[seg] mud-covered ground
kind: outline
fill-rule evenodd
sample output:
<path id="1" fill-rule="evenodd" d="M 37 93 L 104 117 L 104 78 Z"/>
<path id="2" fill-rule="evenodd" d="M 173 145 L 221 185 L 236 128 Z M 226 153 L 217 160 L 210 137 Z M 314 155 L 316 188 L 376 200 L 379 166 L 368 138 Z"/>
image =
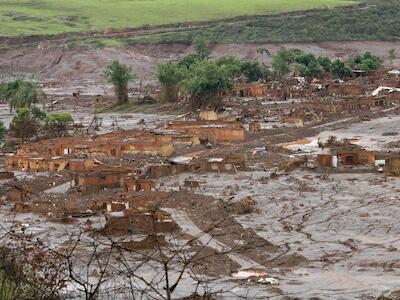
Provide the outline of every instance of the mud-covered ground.
<path id="1" fill-rule="evenodd" d="M 197 192 L 226 199 L 229 194 L 234 202 L 250 195 L 256 201 L 259 212 L 235 218 L 245 228 L 251 228 L 261 237 L 280 247 L 281 251 L 291 258 L 282 261 L 281 265 L 271 264 L 275 273 L 280 275 L 281 283 L 278 290 L 267 292 L 268 297 L 285 295 L 306 298 L 315 296 L 324 299 L 365 299 L 372 298 L 383 292 L 392 291 L 399 287 L 400 265 L 400 229 L 397 219 L 400 200 L 399 194 L 400 180 L 396 178 L 386 178 L 380 174 L 341 174 L 323 175 L 306 171 L 297 171 L 288 175 L 282 175 L 275 179 L 264 180 L 269 177 L 268 172 L 246 172 L 233 175 L 201 175 L 193 177 L 201 182 L 201 186 Z M 164 181 L 165 189 L 173 188 L 177 181 L 184 181 L 186 174 Z M 231 193 L 232 188 L 237 192 Z"/>
<path id="2" fill-rule="evenodd" d="M 166 59 L 174 59 L 193 51 L 193 47 L 185 44 L 162 44 L 158 45 L 134 45 L 120 48 L 114 47 L 109 47 L 98 49 L 83 48 L 77 49 L 65 49 L 61 47 L 54 47 L 42 49 L 23 47 L 16 49 L 4 50 L 0 51 L 0 69 L 4 75 L 17 72 L 31 74 L 40 81 L 50 86 L 77 89 L 81 88 L 98 87 L 93 90 L 97 93 L 104 93 L 104 81 L 102 75 L 104 68 L 114 59 L 119 59 L 122 63 L 130 65 L 137 74 L 136 84 L 140 81 L 153 83 L 154 68 L 157 63 Z M 387 64 L 395 66 L 400 64 L 400 57 L 392 62 L 387 59 L 389 50 L 393 48 L 400 53 L 400 42 L 396 41 L 390 42 L 380 42 L 367 41 L 363 42 L 338 42 L 304 43 L 266 44 L 218 44 L 210 45 L 211 51 L 211 57 L 217 57 L 229 55 L 234 55 L 242 59 L 262 59 L 257 52 L 257 48 L 264 47 L 268 49 L 273 53 L 283 47 L 303 49 L 318 55 L 323 54 L 333 57 L 344 57 L 367 51 L 374 53 L 386 59 Z M 270 57 L 264 57 L 266 63 L 270 62 Z"/>

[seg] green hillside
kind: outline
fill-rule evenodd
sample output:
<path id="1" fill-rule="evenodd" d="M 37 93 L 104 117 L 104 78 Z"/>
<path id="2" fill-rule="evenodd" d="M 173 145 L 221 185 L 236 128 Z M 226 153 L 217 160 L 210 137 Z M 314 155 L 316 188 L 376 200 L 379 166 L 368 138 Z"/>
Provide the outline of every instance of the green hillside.
<path id="1" fill-rule="evenodd" d="M 255 15 L 285 12 L 337 6 L 352 4 L 357 1 L 339 0 L 111 0 L 0 0 L 0 36 L 34 35 L 41 34 L 55 34 L 67 32 L 93 31 L 111 29 L 132 28 L 147 25 L 157 25 L 193 21 L 218 19 L 244 15 Z"/>

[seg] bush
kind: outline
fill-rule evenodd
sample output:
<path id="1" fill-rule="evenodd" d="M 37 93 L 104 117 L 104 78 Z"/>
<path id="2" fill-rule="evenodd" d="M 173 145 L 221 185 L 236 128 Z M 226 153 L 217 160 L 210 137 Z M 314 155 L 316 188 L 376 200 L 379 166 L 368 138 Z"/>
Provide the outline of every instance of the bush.
<path id="1" fill-rule="evenodd" d="M 222 92 L 226 89 L 232 87 L 232 83 L 228 75 L 223 67 L 217 65 L 216 61 L 207 60 L 203 60 L 192 65 L 189 70 L 189 76 L 183 83 L 186 90 L 190 95 L 191 105 L 193 109 L 204 107 L 217 109 L 221 104 Z"/>
<path id="2" fill-rule="evenodd" d="M 330 72 L 330 68 L 332 63 L 329 57 L 325 56 L 319 56 L 317 60 L 318 60 L 319 65 L 322 67 L 325 72 Z"/>
<path id="3" fill-rule="evenodd" d="M 242 73 L 242 62 L 237 58 L 233 56 L 224 56 L 216 60 L 216 65 L 222 67 L 228 76 L 233 79 L 234 78 L 239 77 Z"/>
<path id="4" fill-rule="evenodd" d="M 10 129 L 14 134 L 17 137 L 21 139 L 21 143 L 24 143 L 28 139 L 34 136 L 37 136 L 39 130 L 41 126 L 40 120 L 36 116 L 36 114 L 32 113 L 32 110 L 28 108 L 18 108 L 17 113 L 12 120 L 10 125 Z"/>
<path id="5" fill-rule="evenodd" d="M 356 56 L 354 57 L 350 57 L 348 61 L 349 65 L 356 70 L 368 71 L 369 70 L 375 70 L 379 69 L 382 65 L 383 61 L 378 56 L 374 55 L 369 52 L 364 53 L 366 54 Z"/>
<path id="6" fill-rule="evenodd" d="M 177 101 L 179 91 L 179 87 L 183 79 L 185 78 L 187 71 L 186 69 L 178 64 L 173 63 L 169 61 L 164 63 L 158 64 L 157 67 L 156 76 L 158 80 L 162 85 L 164 90 L 164 99 L 170 102 Z"/>
<path id="7" fill-rule="evenodd" d="M 74 121 L 70 113 L 66 112 L 63 112 L 59 113 L 50 113 L 47 115 L 45 128 L 46 128 L 51 137 L 55 137 L 53 136 L 59 137 L 64 136 L 67 131 L 68 126 L 72 124 Z"/>
<path id="8" fill-rule="evenodd" d="M 241 71 L 246 78 L 247 82 L 255 82 L 259 80 L 264 77 L 263 69 L 261 65 L 258 61 L 247 61 L 242 63 L 241 67 Z"/>
<path id="9" fill-rule="evenodd" d="M 331 64 L 330 71 L 331 72 L 333 76 L 340 78 L 344 78 L 352 75 L 352 72 L 350 68 L 345 65 L 345 63 L 338 59 Z"/>

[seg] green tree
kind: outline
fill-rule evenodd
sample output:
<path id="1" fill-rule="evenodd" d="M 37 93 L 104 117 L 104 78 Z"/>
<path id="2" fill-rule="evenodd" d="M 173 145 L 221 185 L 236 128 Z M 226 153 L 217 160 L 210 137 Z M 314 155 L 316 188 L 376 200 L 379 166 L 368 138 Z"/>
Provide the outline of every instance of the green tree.
<path id="1" fill-rule="evenodd" d="M 222 93 L 225 89 L 233 87 L 228 75 L 223 67 L 217 65 L 215 61 L 203 60 L 191 66 L 189 76 L 183 83 L 185 88 L 190 95 L 190 99 L 192 108 L 195 109 L 203 107 L 213 108 L 217 108 L 221 105 Z"/>
<path id="2" fill-rule="evenodd" d="M 303 77 L 307 76 L 308 72 L 308 67 L 306 65 L 302 64 L 299 64 L 299 63 L 295 65 L 295 71 L 298 75 Z"/>
<path id="3" fill-rule="evenodd" d="M 302 50 L 298 49 L 291 49 L 281 48 L 272 58 L 272 67 L 277 77 L 281 77 L 284 76 L 289 73 L 290 69 L 290 66 L 295 62 L 296 56 L 300 56 L 304 53 Z"/>
<path id="4" fill-rule="evenodd" d="M 182 81 L 185 77 L 187 72 L 186 68 L 182 67 L 178 64 L 167 61 L 169 62 L 162 63 L 157 65 L 156 77 L 163 87 L 164 91 L 164 97 L 166 101 L 172 102 L 177 100 L 179 91 L 180 85 Z"/>
<path id="5" fill-rule="evenodd" d="M 107 66 L 107 67 L 104 73 L 105 78 L 109 83 L 113 84 L 115 93 L 117 98 L 118 104 L 122 104 L 128 102 L 128 85 L 129 81 L 133 79 L 134 77 L 133 73 L 130 67 L 120 63 L 118 60 L 113 60 L 111 64 Z"/>
<path id="6" fill-rule="evenodd" d="M 200 59 L 207 59 L 211 52 L 205 39 L 205 38 L 198 36 L 194 41 L 194 45 L 196 52 L 196 53 Z"/>
<path id="7" fill-rule="evenodd" d="M 34 114 L 31 109 L 27 108 L 17 108 L 16 114 L 12 120 L 10 125 L 10 129 L 16 137 L 21 139 L 21 143 L 24 143 L 28 139 L 34 136 L 38 136 L 38 132 L 41 127 L 40 119 L 37 118 L 37 110 Z"/>
<path id="8" fill-rule="evenodd" d="M 315 62 L 317 61 L 316 57 L 311 53 L 301 53 L 299 54 L 294 56 L 294 62 L 308 66 L 310 63 Z"/>
<path id="9" fill-rule="evenodd" d="M 52 138 L 53 137 L 61 137 L 65 135 L 68 129 L 68 125 L 69 127 L 74 121 L 70 113 L 66 112 L 62 112 L 58 113 L 50 113 L 47 115 L 45 128 Z"/>
<path id="10" fill-rule="evenodd" d="M 281 56 L 275 56 L 272 61 L 272 67 L 276 76 L 277 77 L 279 78 L 285 75 L 289 72 L 289 64 L 287 60 L 285 60 L 285 58 Z"/>
<path id="11" fill-rule="evenodd" d="M 192 65 L 196 63 L 200 60 L 201 60 L 198 55 L 194 53 L 190 53 L 181 58 L 178 62 L 178 66 L 181 67 L 185 67 L 183 68 L 189 69 Z"/>
<path id="12" fill-rule="evenodd" d="M 382 65 L 383 63 L 382 59 L 375 55 L 369 52 L 366 52 L 362 55 L 358 55 L 354 57 L 350 57 L 348 60 L 348 63 L 351 67 L 352 68 L 356 70 L 360 70 L 364 71 L 375 70 L 379 69 Z"/>
<path id="13" fill-rule="evenodd" d="M 247 82 L 255 82 L 259 80 L 264 77 L 263 69 L 261 65 L 258 61 L 246 61 L 242 63 L 241 70 L 243 74 L 246 78 Z"/>
<path id="14" fill-rule="evenodd" d="M 4 94 L 5 94 L 5 99 L 9 102 L 10 111 L 17 108 L 27 107 L 31 107 L 32 104 L 38 103 L 41 99 L 45 99 L 46 96 L 38 84 L 18 78 L 15 80 L 7 84 Z"/>
<path id="15" fill-rule="evenodd" d="M 350 76 L 351 76 L 352 72 L 350 68 L 343 62 L 341 60 L 337 59 L 331 65 L 330 72 L 336 77 L 340 78 L 344 78 Z"/>
<path id="16" fill-rule="evenodd" d="M 5 134 L 6 127 L 5 129 L 4 123 L 0 121 L 0 142 L 1 144 L 4 140 Z"/>
<path id="17" fill-rule="evenodd" d="M 329 57 L 325 56 L 319 56 L 317 59 L 319 64 L 323 69 L 326 72 L 330 72 L 331 65 L 332 63 Z"/>
<path id="18" fill-rule="evenodd" d="M 238 77 L 242 74 L 242 62 L 237 58 L 233 56 L 224 56 L 216 60 L 216 62 L 217 66 L 222 67 L 226 73 L 232 80 Z"/>

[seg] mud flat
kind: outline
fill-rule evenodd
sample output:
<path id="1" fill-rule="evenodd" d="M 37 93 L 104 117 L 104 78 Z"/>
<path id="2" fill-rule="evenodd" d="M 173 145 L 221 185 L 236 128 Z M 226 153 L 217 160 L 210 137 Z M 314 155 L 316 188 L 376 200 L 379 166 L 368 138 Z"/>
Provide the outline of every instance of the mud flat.
<path id="1" fill-rule="evenodd" d="M 281 295 L 301 297 L 320 297 L 324 299 L 359 299 L 359 297 L 373 297 L 383 292 L 395 290 L 398 286 L 399 269 L 400 229 L 396 216 L 400 213 L 399 205 L 400 199 L 399 193 L 400 180 L 395 178 L 384 179 L 381 175 L 359 174 L 340 174 L 324 176 L 302 171 L 296 171 L 289 175 L 272 179 L 266 183 L 261 180 L 267 172 L 246 172 L 233 175 L 224 174 L 207 176 L 198 175 L 193 178 L 203 183 L 197 192 L 225 199 L 232 187 L 237 187 L 231 201 L 237 201 L 249 195 L 256 201 L 259 212 L 235 218 L 243 227 L 250 228 L 263 238 L 283 249 L 276 255 L 284 254 L 286 258 L 277 262 L 272 259 L 270 264 L 275 272 L 280 273 L 281 283 L 279 287 Z M 166 189 L 173 188 L 174 184 L 185 179 L 185 174 L 163 182 Z"/>

